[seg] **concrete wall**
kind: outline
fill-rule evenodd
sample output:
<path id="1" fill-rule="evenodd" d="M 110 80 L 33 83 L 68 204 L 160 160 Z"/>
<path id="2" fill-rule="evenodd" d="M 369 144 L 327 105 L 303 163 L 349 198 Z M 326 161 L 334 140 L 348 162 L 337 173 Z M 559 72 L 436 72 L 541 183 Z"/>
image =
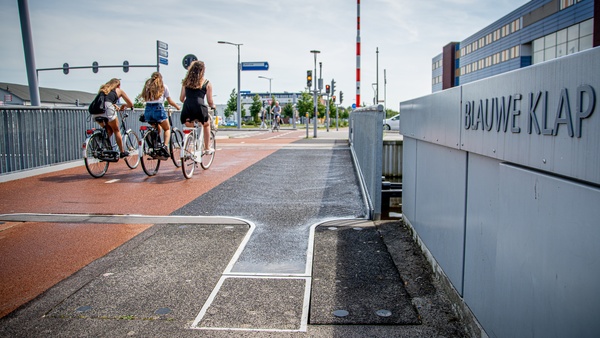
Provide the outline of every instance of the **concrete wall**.
<path id="1" fill-rule="evenodd" d="M 403 182 L 403 212 L 406 222 L 412 226 L 437 267 L 447 278 L 490 337 L 595 337 L 600 335 L 600 323 L 597 319 L 600 308 L 600 294 L 596 285 L 600 277 L 600 119 L 598 96 L 600 91 L 600 47 L 402 103 L 400 109 L 400 133 L 404 135 Z"/>

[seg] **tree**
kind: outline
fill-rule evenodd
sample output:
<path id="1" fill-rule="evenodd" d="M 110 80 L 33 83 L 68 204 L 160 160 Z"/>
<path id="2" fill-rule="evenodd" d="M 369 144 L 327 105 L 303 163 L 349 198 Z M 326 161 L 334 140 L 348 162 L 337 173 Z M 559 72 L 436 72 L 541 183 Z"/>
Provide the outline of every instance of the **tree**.
<path id="1" fill-rule="evenodd" d="M 144 104 L 145 102 L 142 97 L 142 94 L 138 94 L 135 98 L 134 103 L 134 108 L 144 108 Z"/>
<path id="2" fill-rule="evenodd" d="M 302 116 L 306 116 L 307 113 L 310 117 L 311 116 L 313 115 L 314 107 L 313 99 L 312 95 L 308 92 L 302 92 L 302 93 L 297 103 L 297 107 L 299 115 Z"/>
<path id="3" fill-rule="evenodd" d="M 237 96 L 236 91 L 234 88 L 231 93 L 225 109 L 224 111 L 224 115 L 226 119 L 229 119 L 233 114 L 237 112 Z"/>
<path id="4" fill-rule="evenodd" d="M 400 113 L 398 113 L 398 112 L 388 108 L 387 110 L 386 108 L 386 116 L 385 116 L 386 118 L 390 118 Z"/>
<path id="5" fill-rule="evenodd" d="M 288 103 L 283 107 L 282 112 L 282 116 L 285 117 L 292 118 L 294 112 L 293 105 L 289 103 Z"/>
<path id="6" fill-rule="evenodd" d="M 260 123 L 259 114 L 262 108 L 262 103 L 258 94 L 256 94 L 253 98 L 253 102 L 250 108 L 250 112 L 253 120 L 257 123 Z"/>

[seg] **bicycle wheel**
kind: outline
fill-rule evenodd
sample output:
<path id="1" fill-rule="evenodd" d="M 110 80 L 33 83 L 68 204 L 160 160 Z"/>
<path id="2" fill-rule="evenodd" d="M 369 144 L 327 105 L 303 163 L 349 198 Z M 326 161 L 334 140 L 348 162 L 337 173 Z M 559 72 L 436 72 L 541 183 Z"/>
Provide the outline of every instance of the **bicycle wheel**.
<path id="1" fill-rule="evenodd" d="M 182 149 L 183 156 L 181 166 L 184 177 L 188 179 L 192 177 L 196 166 L 196 163 L 194 159 L 195 155 L 195 139 L 191 133 L 185 139 L 183 148 Z"/>
<path id="2" fill-rule="evenodd" d="M 170 150 L 171 158 L 173 162 L 176 167 L 181 167 L 181 150 L 183 146 L 183 133 L 181 130 L 173 128 L 171 133 L 169 149 Z"/>
<path id="3" fill-rule="evenodd" d="M 131 130 L 127 130 L 125 134 L 124 141 L 124 149 L 129 152 L 129 156 L 125 157 L 124 159 L 126 163 L 129 168 L 134 169 L 138 166 L 140 161 L 139 152 L 139 138 L 135 132 Z"/>
<path id="4" fill-rule="evenodd" d="M 84 158 L 85 166 L 88 172 L 92 177 L 97 178 L 103 177 L 109 167 L 109 162 L 101 160 L 101 156 L 103 149 L 103 143 L 105 148 L 106 149 L 110 149 L 110 145 L 109 145 L 107 140 L 103 139 L 101 134 L 97 133 L 91 135 L 87 140 L 85 144 L 85 151 Z"/>
<path id="5" fill-rule="evenodd" d="M 145 173 L 149 176 L 154 176 L 157 172 L 159 168 L 160 164 L 160 160 L 155 157 L 154 143 L 155 145 L 157 137 L 155 131 L 149 131 L 144 134 L 142 141 L 141 165 Z"/>
<path id="6" fill-rule="evenodd" d="M 208 169 L 212 163 L 214 159 L 216 151 L 216 143 L 215 136 L 216 136 L 214 131 L 210 131 L 209 144 L 209 148 L 212 148 L 213 150 L 212 154 L 206 154 L 202 155 L 201 161 L 201 165 L 203 169 Z"/>

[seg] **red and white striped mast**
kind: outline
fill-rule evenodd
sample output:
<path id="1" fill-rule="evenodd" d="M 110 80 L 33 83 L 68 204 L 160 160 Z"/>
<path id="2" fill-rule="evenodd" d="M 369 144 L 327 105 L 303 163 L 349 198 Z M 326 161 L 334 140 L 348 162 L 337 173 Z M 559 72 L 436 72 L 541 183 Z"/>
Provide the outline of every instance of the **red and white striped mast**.
<path id="1" fill-rule="evenodd" d="M 356 107 L 360 107 L 360 49 L 361 51 L 360 44 L 360 0 L 357 0 L 357 29 L 356 52 Z"/>

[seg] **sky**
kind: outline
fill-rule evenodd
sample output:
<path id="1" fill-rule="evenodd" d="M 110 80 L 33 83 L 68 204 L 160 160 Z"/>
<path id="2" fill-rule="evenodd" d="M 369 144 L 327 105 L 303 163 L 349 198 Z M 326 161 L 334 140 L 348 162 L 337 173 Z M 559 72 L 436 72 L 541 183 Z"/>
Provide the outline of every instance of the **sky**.
<path id="1" fill-rule="evenodd" d="M 132 65 L 156 65 L 156 40 L 168 43 L 168 65 L 159 66 L 165 82 L 177 99 L 185 72 L 181 60 L 191 53 L 206 63 L 206 77 L 213 83 L 214 103 L 225 104 L 237 85 L 237 46 L 217 43 L 223 41 L 240 44 L 240 62 L 269 62 L 269 71 L 241 71 L 241 91 L 268 93 L 270 82 L 272 92 L 302 92 L 306 86 L 306 72 L 315 68 L 313 50 L 317 50 L 317 74 L 322 62 L 322 77 L 325 84 L 336 81 L 336 90 L 344 93 L 344 107 L 356 102 L 356 80 L 357 0 L 168 0 L 105 0 L 101 2 L 88 0 L 28 0 L 35 62 L 36 69 L 61 67 L 66 62 L 72 67 L 89 66 L 95 61 L 101 66 L 120 65 L 126 60 Z M 375 83 L 379 82 L 379 100 L 384 100 L 387 108 L 397 110 L 400 102 L 431 94 L 431 61 L 447 43 L 464 40 L 529 1 L 519 0 L 362 0 L 360 6 L 361 75 L 360 104 L 371 105 L 375 96 Z M 96 74 L 90 69 L 72 69 L 67 76 L 61 71 L 39 71 L 38 86 L 96 93 L 103 83 L 114 77 L 121 79 L 123 89 L 132 99 L 140 93 L 146 80 L 156 68 L 132 68 L 126 73 L 120 68 L 101 68 Z M 0 82 L 28 84 L 17 0 L 0 0 L 0 30 L 3 36 L 0 58 Z"/>

